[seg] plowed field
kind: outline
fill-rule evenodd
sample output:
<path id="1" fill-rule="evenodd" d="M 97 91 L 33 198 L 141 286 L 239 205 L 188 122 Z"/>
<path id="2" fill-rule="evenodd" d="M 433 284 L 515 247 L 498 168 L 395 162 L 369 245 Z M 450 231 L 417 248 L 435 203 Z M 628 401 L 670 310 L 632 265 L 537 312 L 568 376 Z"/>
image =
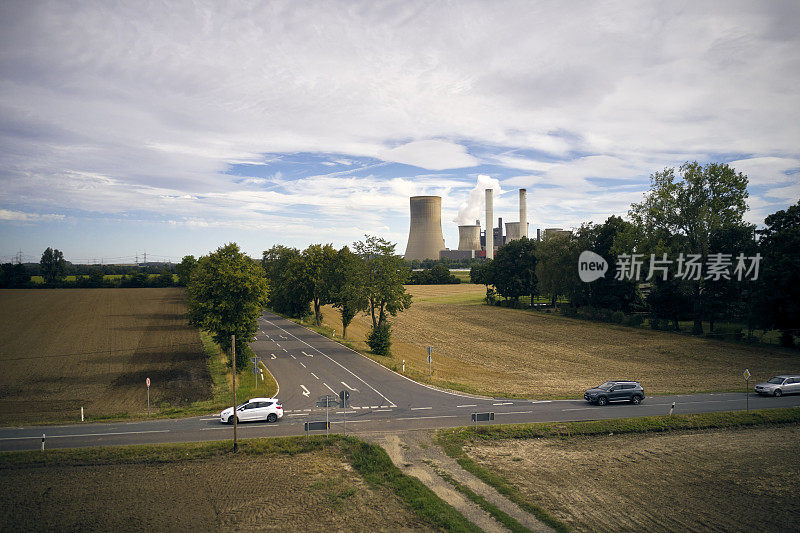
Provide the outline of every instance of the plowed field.
<path id="1" fill-rule="evenodd" d="M 183 290 L 175 288 L 128 289 L 2 290 L 0 296 L 0 425 L 57 421 L 79 420 L 82 405 L 88 418 L 104 417 L 122 414 L 145 414 L 147 409 L 145 379 L 151 378 L 150 398 L 152 405 L 185 405 L 211 396 L 211 380 L 197 330 L 188 325 Z"/>
<path id="2" fill-rule="evenodd" d="M 538 439 L 505 441 L 467 447 L 468 454 L 482 465 L 499 473 L 519 488 L 528 498 L 577 531 L 794 531 L 800 519 L 800 478 L 797 466 L 799 427 L 789 426 L 641 435 L 636 434 L 558 439 Z"/>

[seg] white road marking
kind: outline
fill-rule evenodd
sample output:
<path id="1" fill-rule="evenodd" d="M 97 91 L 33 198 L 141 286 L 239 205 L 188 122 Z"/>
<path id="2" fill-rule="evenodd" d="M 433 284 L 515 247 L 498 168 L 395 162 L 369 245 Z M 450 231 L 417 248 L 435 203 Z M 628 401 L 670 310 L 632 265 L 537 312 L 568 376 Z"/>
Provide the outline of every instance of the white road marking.
<path id="1" fill-rule="evenodd" d="M 302 410 L 305 412 L 309 412 L 313 409 L 306 409 Z"/>
<path id="2" fill-rule="evenodd" d="M 298 340 L 307 346 L 313 349 L 352 375 L 357 379 L 366 385 L 385 400 L 386 400 L 391 407 L 397 407 L 394 403 L 363 379 L 337 361 L 332 358 L 320 350 L 316 348 L 307 342 L 292 334 L 271 321 L 266 320 L 264 321 L 286 333 L 293 336 L 297 340 Z M 373 361 L 374 364 L 381 366 L 381 368 L 386 368 L 378 363 Z M 370 359 L 365 357 L 365 359 L 371 361 Z M 408 380 L 414 383 L 413 380 Z M 353 352 L 357 354 L 359 352 Z"/>
<path id="3" fill-rule="evenodd" d="M 299 364 L 304 368 L 306 368 L 306 365 L 304 363 L 300 362 Z"/>
<path id="4" fill-rule="evenodd" d="M 290 354 L 289 354 L 291 358 L 296 360 L 296 357 L 294 355 Z"/>
<path id="5" fill-rule="evenodd" d="M 169 430 L 147 430 L 145 431 L 115 432 L 102 433 L 84 434 L 51 435 L 47 436 L 48 439 L 55 438 L 87 437 L 98 436 L 118 435 L 139 434 L 162 433 L 171 431 Z M 37 435 L 36 436 L 16 437 L 12 437 L 0 438 L 0 440 L 14 440 L 37 439 L 41 439 L 41 436 Z"/>
<path id="6" fill-rule="evenodd" d="M 308 414 L 306 413 L 295 413 L 293 414 L 289 414 L 285 416 L 308 416 Z"/>
<path id="7" fill-rule="evenodd" d="M 279 343 L 276 342 L 276 345 L 279 347 L 281 347 Z"/>
<path id="8" fill-rule="evenodd" d="M 391 409 L 376 409 L 375 412 L 390 412 L 393 410 Z"/>
<path id="9" fill-rule="evenodd" d="M 199 420 L 203 421 L 206 421 L 219 420 L 219 416 L 211 418 L 202 418 Z"/>
<path id="10" fill-rule="evenodd" d="M 311 374 L 315 379 L 319 380 L 319 378 L 315 373 L 311 372 Z"/>
<path id="11" fill-rule="evenodd" d="M 431 407 L 419 407 L 415 408 L 411 408 L 411 410 L 429 410 L 433 408 Z"/>
<path id="12" fill-rule="evenodd" d="M 300 385 L 300 386 L 303 390 L 303 396 L 308 397 L 309 397 L 310 393 L 310 392 L 304 385 Z"/>
<path id="13" fill-rule="evenodd" d="M 358 389 L 350 386 L 346 383 L 342 381 L 340 382 L 347 388 L 352 391 L 358 392 Z"/>
<path id="14" fill-rule="evenodd" d="M 328 385 L 326 384 L 328 383 L 323 383 L 329 390 L 335 394 L 339 394 L 337 392 Z"/>
<path id="15" fill-rule="evenodd" d="M 533 404 L 546 403 L 550 403 L 553 401 L 549 400 L 541 400 L 537 401 L 531 401 L 529 402 Z"/>
<path id="16" fill-rule="evenodd" d="M 276 359 L 276 357 L 274 353 L 269 354 L 271 355 L 271 359 Z"/>
<path id="17" fill-rule="evenodd" d="M 397 420 L 404 420 L 425 419 L 450 418 L 459 417 L 459 415 L 441 415 L 439 416 L 431 416 L 415 417 L 411 417 L 397 418 Z"/>
<path id="18" fill-rule="evenodd" d="M 284 348 L 282 348 L 284 352 L 287 352 L 288 354 L 288 350 Z"/>
<path id="19" fill-rule="evenodd" d="M 465 404 L 463 405 L 458 405 L 456 406 L 460 408 L 463 407 L 477 407 L 477 404 Z"/>
<path id="20" fill-rule="evenodd" d="M 511 405 L 514 403 L 512 402 L 502 402 L 498 403 L 494 403 L 491 405 L 498 406 L 507 405 Z"/>
<path id="21" fill-rule="evenodd" d="M 309 354 L 304 351 L 301 351 L 302 354 L 308 357 L 312 357 L 313 359 L 313 354 Z"/>

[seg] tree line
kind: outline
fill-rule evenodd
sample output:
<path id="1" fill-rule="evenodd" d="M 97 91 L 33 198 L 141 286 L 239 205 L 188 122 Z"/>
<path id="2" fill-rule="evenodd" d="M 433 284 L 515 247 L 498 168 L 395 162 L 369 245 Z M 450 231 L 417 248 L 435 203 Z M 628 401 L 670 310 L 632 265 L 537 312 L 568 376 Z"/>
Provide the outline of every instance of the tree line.
<path id="1" fill-rule="evenodd" d="M 521 238 L 499 248 L 493 260 L 473 265 L 469 274 L 472 282 L 487 285 L 487 303 L 520 307 L 524 298 L 530 298 L 530 305 L 543 305 L 542 299 L 564 314 L 640 325 L 646 317 L 652 328 L 679 330 L 681 322 L 690 322 L 694 334 L 704 334 L 705 323 L 712 333 L 720 322 L 739 324 L 751 335 L 754 329 L 780 329 L 782 345 L 794 346 L 794 336 L 800 335 L 800 202 L 765 218 L 765 227 L 759 230 L 745 220 L 748 177 L 724 164 L 686 163 L 677 169 L 671 168 L 651 174 L 651 185 L 642 202 L 631 205 L 628 221 L 614 215 L 601 224 L 585 223 L 572 234 L 546 235 L 542 241 Z M 606 262 L 609 272 L 595 281 L 585 282 L 579 278 L 579 256 L 584 251 L 592 251 Z"/>

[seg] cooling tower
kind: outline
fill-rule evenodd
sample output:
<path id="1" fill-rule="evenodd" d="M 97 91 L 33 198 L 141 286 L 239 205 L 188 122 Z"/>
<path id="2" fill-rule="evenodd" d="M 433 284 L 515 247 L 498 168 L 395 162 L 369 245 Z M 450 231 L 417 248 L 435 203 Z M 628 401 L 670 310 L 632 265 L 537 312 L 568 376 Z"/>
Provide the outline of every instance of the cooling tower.
<path id="1" fill-rule="evenodd" d="M 485 242 L 486 252 L 486 259 L 493 259 L 494 246 L 493 233 L 493 189 L 485 189 L 485 196 L 486 220 Z"/>
<path id="2" fill-rule="evenodd" d="M 520 224 L 518 228 L 519 232 L 517 238 L 528 237 L 527 210 L 527 193 L 526 189 L 519 189 L 519 218 Z"/>
<path id="3" fill-rule="evenodd" d="M 445 249 L 441 224 L 441 196 L 415 196 L 410 198 L 410 228 L 407 246 L 404 258 L 408 261 L 429 259 L 438 260 L 440 250 Z"/>
<path id="4" fill-rule="evenodd" d="M 505 224 L 507 237 L 506 238 L 506 242 L 517 239 L 521 238 L 520 231 L 520 222 L 509 222 Z M 527 229 L 529 228 L 526 227 L 525 235 L 526 237 L 528 232 Z M 529 226 L 527 223 L 526 226 Z"/>
<path id="5" fill-rule="evenodd" d="M 463 225 L 458 226 L 459 234 L 459 241 L 458 250 L 480 250 L 481 247 L 480 242 L 480 225 Z"/>

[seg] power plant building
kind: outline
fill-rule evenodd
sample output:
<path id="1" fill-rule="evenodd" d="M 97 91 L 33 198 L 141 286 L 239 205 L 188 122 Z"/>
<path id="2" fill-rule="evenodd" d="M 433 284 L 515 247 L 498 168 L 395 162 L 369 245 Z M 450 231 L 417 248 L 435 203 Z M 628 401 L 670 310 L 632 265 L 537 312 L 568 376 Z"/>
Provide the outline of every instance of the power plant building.
<path id="1" fill-rule="evenodd" d="M 410 228 L 407 246 L 404 257 L 406 261 L 432 259 L 436 260 L 440 258 L 439 252 L 445 249 L 441 223 L 441 196 L 415 196 L 410 198 Z"/>

